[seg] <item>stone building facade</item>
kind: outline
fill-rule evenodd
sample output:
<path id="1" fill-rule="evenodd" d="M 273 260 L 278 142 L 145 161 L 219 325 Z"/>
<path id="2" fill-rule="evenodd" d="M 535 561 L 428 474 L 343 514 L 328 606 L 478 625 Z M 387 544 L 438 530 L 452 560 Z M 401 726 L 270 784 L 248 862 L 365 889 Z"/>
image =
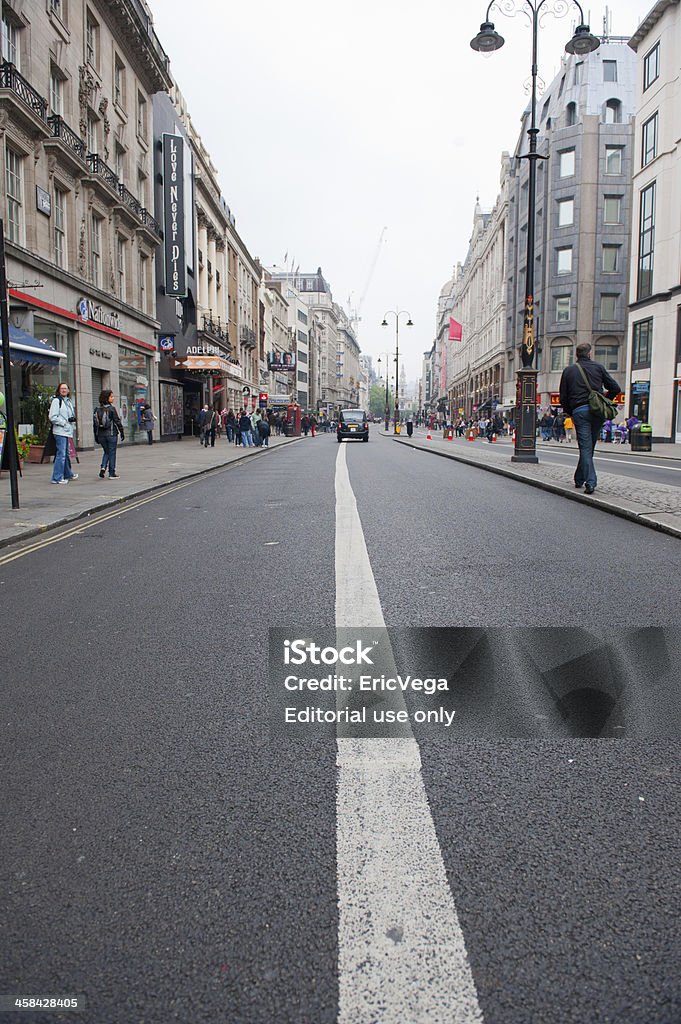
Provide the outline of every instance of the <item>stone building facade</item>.
<path id="1" fill-rule="evenodd" d="M 139 428 L 139 411 L 144 400 L 155 401 L 158 382 L 154 258 L 162 233 L 153 211 L 152 94 L 170 89 L 169 61 L 155 34 L 149 10 L 141 0 L 89 0 L 81 5 L 57 0 L 2 0 L 2 65 L 0 69 L 0 158 L 12 330 L 48 343 L 60 355 L 44 361 L 13 358 L 17 422 L 28 427 L 22 407 L 34 384 L 55 385 L 60 378 L 68 382 L 76 398 L 78 446 L 92 446 L 92 411 L 102 389 L 113 389 L 126 429 L 126 442 L 147 438 Z"/>

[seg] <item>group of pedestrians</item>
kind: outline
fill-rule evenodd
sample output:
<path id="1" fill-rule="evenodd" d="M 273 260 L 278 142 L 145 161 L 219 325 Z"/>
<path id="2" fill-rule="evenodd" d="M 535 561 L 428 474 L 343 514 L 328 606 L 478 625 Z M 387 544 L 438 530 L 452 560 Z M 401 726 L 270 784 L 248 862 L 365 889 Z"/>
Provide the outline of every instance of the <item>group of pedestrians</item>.
<path id="1" fill-rule="evenodd" d="M 206 447 L 214 447 L 216 438 L 224 432 L 229 442 L 246 447 L 268 447 L 270 435 L 275 427 L 275 419 L 277 433 L 281 433 L 281 421 L 274 414 L 256 409 L 250 415 L 244 407 L 237 413 L 230 409 L 218 412 L 205 403 L 197 418 L 200 444 Z"/>
<path id="2" fill-rule="evenodd" d="M 71 452 L 74 448 L 76 416 L 69 385 L 62 381 L 58 386 L 48 412 L 51 433 L 54 440 L 55 452 L 51 480 L 52 484 L 65 484 L 79 478 L 79 474 L 74 472 L 71 460 Z M 99 478 L 117 478 L 117 451 L 118 441 L 125 441 L 125 431 L 118 411 L 114 403 L 115 395 L 109 388 L 100 392 L 98 404 L 93 412 L 93 431 L 95 443 L 101 446 L 102 450 Z M 148 402 L 140 407 L 140 426 L 147 434 L 148 444 L 153 444 L 153 430 L 156 417 Z"/>

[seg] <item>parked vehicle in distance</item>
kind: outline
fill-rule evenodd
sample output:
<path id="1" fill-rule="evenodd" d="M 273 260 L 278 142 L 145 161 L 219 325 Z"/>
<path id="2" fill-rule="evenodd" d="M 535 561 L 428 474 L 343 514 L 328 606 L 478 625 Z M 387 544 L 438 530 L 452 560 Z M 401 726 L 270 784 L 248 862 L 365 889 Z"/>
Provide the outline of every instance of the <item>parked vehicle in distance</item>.
<path id="1" fill-rule="evenodd" d="M 356 439 L 368 442 L 369 438 L 369 422 L 366 414 L 363 410 L 357 409 L 345 409 L 340 412 L 337 425 L 337 440 L 339 443 L 344 439 Z"/>

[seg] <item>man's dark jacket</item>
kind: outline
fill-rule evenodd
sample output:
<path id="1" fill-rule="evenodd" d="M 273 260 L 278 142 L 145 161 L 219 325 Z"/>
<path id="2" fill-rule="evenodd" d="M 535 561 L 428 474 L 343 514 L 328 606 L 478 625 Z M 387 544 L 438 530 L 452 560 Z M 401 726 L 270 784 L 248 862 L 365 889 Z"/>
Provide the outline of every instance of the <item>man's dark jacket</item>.
<path id="1" fill-rule="evenodd" d="M 580 373 L 577 365 L 570 365 L 563 370 L 560 385 L 560 400 L 564 413 L 572 415 L 574 409 L 589 404 L 589 391 Z M 594 392 L 602 392 L 605 387 L 607 398 L 614 399 L 620 392 L 620 387 L 604 367 L 600 364 L 588 358 L 579 358 L 578 363 L 584 371 Z"/>

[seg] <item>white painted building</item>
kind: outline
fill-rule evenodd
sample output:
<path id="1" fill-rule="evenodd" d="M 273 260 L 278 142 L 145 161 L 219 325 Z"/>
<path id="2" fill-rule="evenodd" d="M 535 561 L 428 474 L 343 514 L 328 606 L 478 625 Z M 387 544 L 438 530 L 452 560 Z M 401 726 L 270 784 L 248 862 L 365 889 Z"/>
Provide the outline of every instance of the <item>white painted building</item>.
<path id="1" fill-rule="evenodd" d="M 634 160 L 626 390 L 627 410 L 653 426 L 653 439 L 681 443 L 681 6 L 678 0 L 658 0 L 628 43 L 636 53 L 636 118 Z"/>

